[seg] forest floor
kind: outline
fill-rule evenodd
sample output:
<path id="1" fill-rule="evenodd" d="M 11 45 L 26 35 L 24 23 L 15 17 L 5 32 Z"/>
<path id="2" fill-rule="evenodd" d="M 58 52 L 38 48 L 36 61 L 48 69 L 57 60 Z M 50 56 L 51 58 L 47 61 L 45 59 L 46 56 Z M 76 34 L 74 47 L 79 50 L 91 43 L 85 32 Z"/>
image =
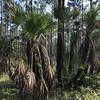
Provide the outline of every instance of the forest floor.
<path id="1" fill-rule="evenodd" d="M 6 75 L 0 75 L 0 100 L 20 100 L 18 97 L 18 93 L 17 89 L 13 87 L 11 82 L 8 76 Z"/>
<path id="2" fill-rule="evenodd" d="M 50 100 L 100 100 L 100 86 L 98 85 L 99 86 L 95 86 L 93 79 L 92 81 L 93 83 L 91 84 L 91 79 L 87 78 L 89 81 L 86 82 L 91 85 L 84 87 L 85 86 L 82 86 L 77 89 L 73 89 L 73 88 L 69 90 L 65 90 L 64 87 L 60 88 L 57 89 L 54 94 Z M 15 88 L 7 75 L 0 75 L 0 100 L 20 100 L 19 96 L 18 95 L 18 90 Z M 96 84 L 99 84 L 100 84 L 100 74 L 98 74 L 98 75 L 95 79 Z"/>

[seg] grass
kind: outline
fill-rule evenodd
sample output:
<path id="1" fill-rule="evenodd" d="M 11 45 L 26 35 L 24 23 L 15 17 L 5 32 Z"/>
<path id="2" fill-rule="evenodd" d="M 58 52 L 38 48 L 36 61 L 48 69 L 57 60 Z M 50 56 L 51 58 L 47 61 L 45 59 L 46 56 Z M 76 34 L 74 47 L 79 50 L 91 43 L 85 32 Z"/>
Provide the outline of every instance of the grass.
<path id="1" fill-rule="evenodd" d="M 100 87 L 94 88 L 90 86 L 92 85 L 85 87 L 81 86 L 80 88 L 76 89 L 65 90 L 63 86 L 63 88 L 58 88 L 57 91 L 56 90 L 54 96 L 52 96 L 50 100 L 100 100 Z M 18 96 L 18 90 L 15 88 L 11 86 L 11 82 L 8 76 L 6 75 L 1 75 L 0 78 L 0 100 L 20 100 L 20 98 Z M 97 77 L 98 82 L 100 83 L 100 73 Z M 86 78 L 90 80 L 87 81 L 89 81 L 91 80 L 88 78 Z"/>
<path id="2" fill-rule="evenodd" d="M 70 88 L 72 89 L 67 90 L 69 89 L 66 90 L 64 88 L 66 87 L 61 88 L 63 89 L 59 88 L 55 94 L 52 98 L 51 100 L 100 100 L 100 73 L 97 75 L 91 75 L 91 78 L 90 76 L 86 76 L 84 84 L 84 86 L 81 86 L 76 89 Z"/>
<path id="3" fill-rule="evenodd" d="M 56 94 L 56 95 L 52 97 L 52 100 L 100 100 L 100 89 L 93 90 L 93 89 L 89 87 L 85 88 L 84 87 L 80 87 L 80 89 L 76 90 L 65 90 L 67 91 L 60 90 L 60 92 Z"/>
<path id="4" fill-rule="evenodd" d="M 16 91 L 19 91 L 15 88 L 11 86 L 11 82 L 8 76 L 9 75 L 0 75 L 0 100 L 20 100 L 18 97 L 18 92 Z"/>
<path id="5" fill-rule="evenodd" d="M 10 80 L 8 75 L 0 75 L 0 83 L 2 83 L 5 82 L 3 83 L 7 82 L 7 84 Z"/>

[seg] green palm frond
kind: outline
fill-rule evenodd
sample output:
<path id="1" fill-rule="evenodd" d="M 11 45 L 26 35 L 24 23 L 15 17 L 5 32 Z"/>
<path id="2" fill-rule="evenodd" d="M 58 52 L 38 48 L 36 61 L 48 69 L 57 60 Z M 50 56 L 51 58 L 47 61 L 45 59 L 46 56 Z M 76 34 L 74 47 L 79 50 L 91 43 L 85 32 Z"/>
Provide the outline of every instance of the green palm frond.
<path id="1" fill-rule="evenodd" d="M 9 9 L 11 10 L 9 10 L 11 15 L 12 21 L 12 23 L 19 25 L 21 25 L 21 27 L 25 34 L 26 33 L 28 34 L 26 35 L 33 37 L 37 35 L 40 35 L 41 33 L 45 33 L 51 29 L 53 28 L 54 24 L 53 20 L 52 19 L 49 14 L 37 13 L 34 11 L 30 13 L 29 11 L 29 13 L 23 10 L 24 9 L 19 6 L 14 6 L 16 7 L 11 6 L 11 8 L 9 5 Z"/>
<path id="2" fill-rule="evenodd" d="M 24 9 L 17 5 L 18 6 L 15 6 L 11 5 L 7 3 L 7 9 L 9 10 L 12 22 L 13 23 L 17 25 L 20 25 L 23 21 L 24 19 L 25 21 L 25 12 L 22 10 Z"/>
<path id="3" fill-rule="evenodd" d="M 45 15 L 41 14 L 37 14 L 33 13 L 33 14 L 29 16 L 29 17 L 26 21 L 24 27 L 27 33 L 31 35 L 31 36 L 40 35 L 42 33 L 44 33 L 51 28 L 51 26 L 54 24 L 52 20 L 53 19 L 49 19 L 51 18 L 47 16 L 49 15 L 43 14 Z"/>
<path id="4" fill-rule="evenodd" d="M 84 17 L 86 22 L 88 26 L 87 27 L 88 29 L 86 30 L 91 30 L 90 34 L 93 30 L 94 30 L 97 18 L 97 16 L 98 16 L 100 11 L 100 7 L 95 7 L 97 8 L 93 8 L 86 13 Z"/>
<path id="5" fill-rule="evenodd" d="M 0 37 L 0 52 L 2 48 L 3 50 L 5 46 L 7 42 L 6 43 L 5 39 Z"/>
<path id="6" fill-rule="evenodd" d="M 85 20 L 87 25 L 87 31 L 86 29 L 87 32 L 85 38 L 82 43 L 79 51 L 80 61 L 82 65 L 86 64 L 86 66 L 89 65 L 91 66 L 90 70 L 92 71 L 92 69 L 96 66 L 95 62 L 96 56 L 96 49 L 94 45 L 96 44 L 94 44 L 95 42 L 95 37 L 96 39 L 99 34 L 95 34 L 95 31 L 93 31 L 97 28 L 95 27 L 97 20 L 97 16 L 98 16 L 100 11 L 100 7 L 96 7 L 98 8 L 93 8 L 89 11 L 87 12 L 85 16 Z"/>
<path id="7" fill-rule="evenodd" d="M 93 40 L 93 41 L 98 42 L 100 41 L 100 29 L 96 29 L 92 32 L 91 36 Z"/>

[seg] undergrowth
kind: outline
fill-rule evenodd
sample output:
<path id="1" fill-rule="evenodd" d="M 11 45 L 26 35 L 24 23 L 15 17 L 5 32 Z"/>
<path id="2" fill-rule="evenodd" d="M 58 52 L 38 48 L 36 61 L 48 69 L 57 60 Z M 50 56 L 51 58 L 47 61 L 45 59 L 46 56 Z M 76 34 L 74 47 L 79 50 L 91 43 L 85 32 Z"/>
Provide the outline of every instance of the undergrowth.
<path id="1" fill-rule="evenodd" d="M 54 92 L 53 94 L 55 95 L 51 96 L 50 95 L 50 100 L 100 100 L 100 85 L 99 87 L 100 83 L 100 74 L 96 75 L 92 75 L 90 78 L 90 76 L 86 76 L 85 82 L 84 85 L 81 86 L 75 89 L 73 88 L 67 89 L 66 90 L 64 86 L 60 88 L 56 88 L 58 89 L 52 92 Z M 18 90 L 15 88 L 9 85 L 10 84 L 11 84 L 8 76 L 6 75 L 2 75 L 4 76 L 0 76 L 0 100 L 20 100 L 19 96 L 18 95 Z"/>

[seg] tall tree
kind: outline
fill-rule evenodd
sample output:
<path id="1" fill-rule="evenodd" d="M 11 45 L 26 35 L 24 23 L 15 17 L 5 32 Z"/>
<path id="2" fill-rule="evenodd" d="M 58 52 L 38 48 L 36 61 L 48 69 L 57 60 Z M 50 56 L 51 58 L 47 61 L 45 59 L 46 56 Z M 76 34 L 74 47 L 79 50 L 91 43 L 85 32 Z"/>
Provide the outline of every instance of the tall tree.
<path id="1" fill-rule="evenodd" d="M 94 0 L 90 0 L 90 9 L 92 9 L 93 1 Z"/>
<path id="2" fill-rule="evenodd" d="M 71 9 L 71 6 L 73 8 L 72 13 L 72 20 L 73 20 L 71 24 L 72 24 L 72 31 L 70 41 L 70 55 L 69 64 L 68 71 L 71 72 L 72 72 L 72 70 L 74 69 L 74 65 L 76 69 L 76 65 L 78 58 L 78 53 L 79 45 L 76 44 L 79 44 L 79 39 L 80 41 L 79 37 L 80 39 L 79 28 L 79 23 L 80 25 L 78 17 L 80 15 L 80 11 L 82 7 L 81 6 L 81 1 L 79 0 L 69 0 L 68 5 Z M 74 31 L 76 30 L 76 32 Z M 76 26 L 76 29 L 75 28 Z"/>
<path id="3" fill-rule="evenodd" d="M 58 17 L 58 34 L 57 47 L 57 69 L 58 81 L 61 82 L 61 71 L 63 67 L 64 57 L 64 8 L 65 0 L 58 0 L 58 10 L 60 13 Z"/>

